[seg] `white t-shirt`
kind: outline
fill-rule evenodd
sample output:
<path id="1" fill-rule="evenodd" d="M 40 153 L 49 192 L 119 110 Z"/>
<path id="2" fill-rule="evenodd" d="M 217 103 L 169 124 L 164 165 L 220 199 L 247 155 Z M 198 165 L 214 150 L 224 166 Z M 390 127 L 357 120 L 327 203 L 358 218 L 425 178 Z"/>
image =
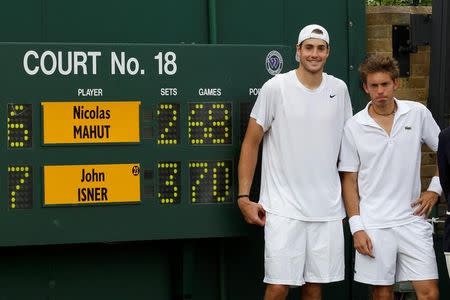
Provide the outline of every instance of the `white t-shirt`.
<path id="1" fill-rule="evenodd" d="M 320 86 L 313 91 L 301 85 L 294 70 L 287 73 L 278 75 L 266 82 L 261 89 L 250 116 L 264 129 L 260 202 L 268 212 L 282 216 L 307 221 L 326 221 L 342 219 L 345 215 L 341 197 L 341 187 L 337 169 L 337 164 L 343 129 L 346 120 L 351 117 L 352 111 L 350 99 L 346 84 L 341 80 L 325 73 Z"/>
<path id="2" fill-rule="evenodd" d="M 426 143 L 433 151 L 437 151 L 439 128 L 428 109 L 420 103 L 409 101 L 399 101 L 395 99 L 398 106 L 390 136 L 371 118 L 368 112 L 368 106 L 346 122 L 340 156 L 339 171 L 352 172 L 358 172 L 358 185 L 360 201 L 359 206 L 361 218 L 366 229 L 379 228 L 386 228 L 403 225 L 412 222 L 420 217 L 413 215 L 414 211 L 411 206 L 412 202 L 419 198 L 421 190 L 420 178 L 421 150 L 422 143 Z"/>

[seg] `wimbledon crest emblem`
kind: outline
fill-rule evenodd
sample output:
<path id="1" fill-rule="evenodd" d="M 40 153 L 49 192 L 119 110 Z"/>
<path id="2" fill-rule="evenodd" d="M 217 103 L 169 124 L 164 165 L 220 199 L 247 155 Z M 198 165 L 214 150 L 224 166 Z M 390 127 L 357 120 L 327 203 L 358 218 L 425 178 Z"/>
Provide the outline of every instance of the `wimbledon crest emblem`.
<path id="1" fill-rule="evenodd" d="M 278 51 L 274 50 L 270 51 L 266 57 L 266 63 L 265 61 L 266 69 L 269 74 L 273 76 L 280 73 L 282 71 L 283 65 L 283 60 L 281 55 Z"/>

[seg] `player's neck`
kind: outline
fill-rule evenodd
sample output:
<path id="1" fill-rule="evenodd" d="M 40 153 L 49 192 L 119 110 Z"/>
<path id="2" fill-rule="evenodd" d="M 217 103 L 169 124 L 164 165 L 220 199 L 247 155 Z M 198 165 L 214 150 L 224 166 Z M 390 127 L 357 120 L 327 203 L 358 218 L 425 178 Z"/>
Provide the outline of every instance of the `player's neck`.
<path id="1" fill-rule="evenodd" d="M 313 73 L 308 71 L 305 69 L 301 67 L 300 67 L 295 70 L 295 71 L 297 78 L 303 86 L 304 86 L 309 89 L 313 90 L 318 88 L 322 82 L 323 74 L 323 72 L 321 71 Z"/>
<path id="2" fill-rule="evenodd" d="M 395 99 L 392 99 L 387 101 L 377 102 L 371 101 L 371 103 L 370 107 L 375 115 L 382 116 L 393 116 L 397 110 L 397 106 L 394 100 Z"/>

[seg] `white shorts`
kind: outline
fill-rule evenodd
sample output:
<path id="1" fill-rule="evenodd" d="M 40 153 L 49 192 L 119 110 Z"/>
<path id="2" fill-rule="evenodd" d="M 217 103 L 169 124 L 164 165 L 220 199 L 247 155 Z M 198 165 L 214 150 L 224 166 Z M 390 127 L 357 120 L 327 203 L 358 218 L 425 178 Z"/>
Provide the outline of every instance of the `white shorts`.
<path id="1" fill-rule="evenodd" d="M 433 246 L 432 229 L 432 225 L 424 220 L 419 220 L 400 226 L 389 228 L 371 229 L 365 230 L 372 241 L 374 258 L 361 254 L 356 251 L 355 258 L 355 269 L 354 280 L 360 282 L 375 285 L 391 285 L 399 281 L 410 281 L 436 279 L 438 278 L 438 272 L 435 254 Z"/>
<path id="2" fill-rule="evenodd" d="M 282 217 L 266 212 L 265 237 L 265 275 L 264 282 L 271 284 L 280 284 L 292 286 L 302 286 L 305 282 L 316 283 L 325 283 L 344 280 L 344 271 L 345 267 L 344 254 L 344 245 L 343 226 L 341 220 L 326 222 L 308 222 Z"/>

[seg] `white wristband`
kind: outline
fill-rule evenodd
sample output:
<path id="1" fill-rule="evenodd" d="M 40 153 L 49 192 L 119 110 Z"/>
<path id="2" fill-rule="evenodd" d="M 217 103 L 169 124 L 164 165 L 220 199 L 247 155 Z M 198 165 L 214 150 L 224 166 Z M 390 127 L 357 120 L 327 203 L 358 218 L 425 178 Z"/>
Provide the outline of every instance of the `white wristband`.
<path id="1" fill-rule="evenodd" d="M 440 196 L 442 193 L 442 188 L 440 182 L 439 176 L 433 176 L 430 183 L 428 188 L 427 191 L 431 191 L 436 193 Z"/>
<path id="2" fill-rule="evenodd" d="M 350 229 L 352 234 L 352 235 L 358 231 L 365 230 L 364 226 L 361 219 L 360 215 L 353 215 L 349 220 Z"/>

